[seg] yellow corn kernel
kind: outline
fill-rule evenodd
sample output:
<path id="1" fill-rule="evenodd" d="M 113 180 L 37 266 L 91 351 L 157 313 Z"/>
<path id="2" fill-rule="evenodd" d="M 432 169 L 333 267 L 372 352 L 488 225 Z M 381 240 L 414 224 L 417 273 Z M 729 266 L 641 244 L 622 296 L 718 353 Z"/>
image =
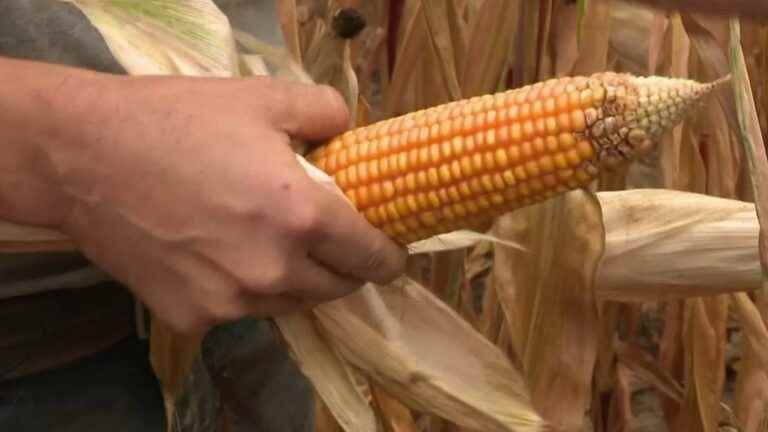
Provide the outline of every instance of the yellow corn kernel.
<path id="1" fill-rule="evenodd" d="M 646 79 L 609 72 L 586 77 L 562 77 L 491 95 L 479 96 L 417 111 L 345 132 L 309 154 L 309 160 L 333 178 L 336 184 L 368 221 L 402 244 L 454 229 L 478 226 L 505 212 L 540 201 L 591 182 L 601 167 L 623 162 L 623 158 L 597 160 L 604 148 L 621 146 L 641 152 L 682 117 L 697 101 L 725 80 L 709 84 L 661 78 Z"/>

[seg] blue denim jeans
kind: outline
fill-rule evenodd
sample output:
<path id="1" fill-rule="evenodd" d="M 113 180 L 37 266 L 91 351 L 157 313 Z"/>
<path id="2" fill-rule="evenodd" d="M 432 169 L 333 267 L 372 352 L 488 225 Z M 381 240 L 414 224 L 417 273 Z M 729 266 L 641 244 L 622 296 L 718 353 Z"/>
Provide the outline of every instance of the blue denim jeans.
<path id="1" fill-rule="evenodd" d="M 0 383 L 0 430 L 11 432 L 163 432 L 165 427 L 163 399 L 148 360 L 148 344 L 131 336 L 108 349 L 64 367 L 54 369 L 18 379 Z"/>

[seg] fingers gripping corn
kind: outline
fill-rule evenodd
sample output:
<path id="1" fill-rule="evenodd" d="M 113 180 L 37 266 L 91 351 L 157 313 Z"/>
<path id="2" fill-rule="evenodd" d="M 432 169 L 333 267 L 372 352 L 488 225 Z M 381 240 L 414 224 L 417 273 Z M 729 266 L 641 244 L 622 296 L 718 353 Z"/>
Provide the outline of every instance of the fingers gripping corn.
<path id="1" fill-rule="evenodd" d="M 653 77 L 642 77 L 606 72 L 586 77 L 568 77 L 550 80 L 508 91 L 456 101 L 354 129 L 332 140 L 309 155 L 309 161 L 333 177 L 340 188 L 369 222 L 397 241 L 404 244 L 458 229 L 483 228 L 501 214 L 589 184 L 604 169 L 612 169 L 649 151 L 664 133 L 680 122 L 693 106 L 722 81 L 703 84 L 688 80 Z"/>

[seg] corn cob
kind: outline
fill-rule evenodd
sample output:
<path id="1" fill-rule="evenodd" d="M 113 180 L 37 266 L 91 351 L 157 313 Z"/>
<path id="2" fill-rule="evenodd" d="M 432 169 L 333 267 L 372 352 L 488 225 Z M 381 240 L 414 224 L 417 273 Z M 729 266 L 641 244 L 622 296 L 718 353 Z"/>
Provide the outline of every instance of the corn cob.
<path id="1" fill-rule="evenodd" d="M 650 151 L 665 132 L 680 122 L 696 103 L 726 79 L 704 84 L 689 80 L 658 77 L 639 77 L 605 71 L 588 77 L 577 76 L 554 79 L 503 92 L 455 101 L 350 130 L 310 153 L 308 160 L 333 177 L 338 186 L 370 223 L 401 244 L 405 244 L 457 229 L 487 227 L 493 219 L 504 213 L 589 184 L 595 179 L 601 170 L 612 169 Z"/>

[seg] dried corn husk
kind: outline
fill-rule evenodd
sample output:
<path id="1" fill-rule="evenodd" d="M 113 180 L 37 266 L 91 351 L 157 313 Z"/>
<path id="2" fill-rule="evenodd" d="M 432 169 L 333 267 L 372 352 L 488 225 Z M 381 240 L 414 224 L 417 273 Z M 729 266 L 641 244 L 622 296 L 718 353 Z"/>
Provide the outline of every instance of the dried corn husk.
<path id="1" fill-rule="evenodd" d="M 600 298 L 621 301 L 661 301 L 758 289 L 761 283 L 761 272 L 757 246 L 759 228 L 754 204 L 693 193 L 660 189 L 630 190 L 598 193 L 603 208 L 606 230 L 606 249 L 597 278 L 597 294 Z"/>
<path id="2" fill-rule="evenodd" d="M 314 311 L 323 333 L 346 359 L 399 399 L 420 410 L 436 414 L 468 428 L 486 431 L 538 431 L 543 423 L 531 407 L 525 383 L 519 372 L 515 370 L 501 351 L 478 333 L 452 309 L 420 285 L 404 277 L 390 286 L 366 285 L 361 291 L 339 300 L 318 306 Z"/>

